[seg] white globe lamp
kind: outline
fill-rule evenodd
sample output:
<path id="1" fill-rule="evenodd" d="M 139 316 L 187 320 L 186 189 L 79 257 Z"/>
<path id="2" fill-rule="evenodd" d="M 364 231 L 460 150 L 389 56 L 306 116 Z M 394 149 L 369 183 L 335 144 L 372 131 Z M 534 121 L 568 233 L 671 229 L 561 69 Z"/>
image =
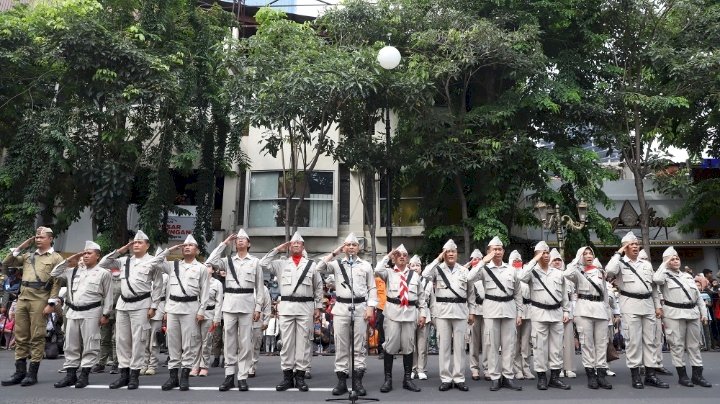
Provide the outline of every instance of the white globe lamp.
<path id="1" fill-rule="evenodd" d="M 384 46 L 378 53 L 377 59 L 379 63 L 384 69 L 391 70 L 397 67 L 401 60 L 401 55 L 397 48 L 390 46 Z"/>

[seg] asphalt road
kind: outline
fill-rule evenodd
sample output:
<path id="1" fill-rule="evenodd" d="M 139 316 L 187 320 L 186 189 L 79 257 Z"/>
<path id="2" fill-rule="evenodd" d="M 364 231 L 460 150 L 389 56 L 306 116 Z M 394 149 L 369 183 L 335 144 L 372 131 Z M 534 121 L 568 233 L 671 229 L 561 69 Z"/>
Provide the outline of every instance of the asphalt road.
<path id="1" fill-rule="evenodd" d="M 294 389 L 286 392 L 276 392 L 274 386 L 280 381 L 279 358 L 262 356 L 256 378 L 249 379 L 250 391 L 241 393 L 236 389 L 226 392 L 219 392 L 217 388 L 224 378 L 221 368 L 212 368 L 209 376 L 203 378 L 195 377 L 190 379 L 191 391 L 181 392 L 176 389 L 168 392 L 161 391 L 160 386 L 167 378 L 167 368 L 162 368 L 156 376 L 141 376 L 139 391 L 109 390 L 106 386 L 115 379 L 117 375 L 103 374 L 91 374 L 90 386 L 83 390 L 71 388 L 55 389 L 52 384 L 65 376 L 57 371 L 63 364 L 62 359 L 42 361 L 39 375 L 39 383 L 31 387 L 0 387 L 0 403 L 130 403 L 137 404 L 141 402 L 164 403 L 187 402 L 267 402 L 278 403 L 283 401 L 320 403 L 331 397 L 330 392 L 336 381 L 333 371 L 333 356 L 317 356 L 313 358 L 312 380 L 307 380 L 311 391 L 302 393 Z M 545 402 L 617 403 L 630 401 L 656 404 L 665 403 L 717 403 L 720 398 L 720 352 L 705 352 L 703 356 L 705 363 L 705 377 L 713 384 L 713 388 L 688 388 L 678 385 L 676 376 L 661 376 L 671 385 L 670 389 L 660 389 L 649 387 L 643 390 L 635 390 L 630 385 L 630 375 L 622 357 L 610 366 L 618 376 L 609 378 L 614 387 L 611 391 L 587 389 L 585 376 L 579 372 L 577 379 L 564 379 L 572 385 L 571 391 L 548 390 L 539 392 L 535 386 L 535 381 L 527 380 L 519 381 L 525 390 L 518 392 L 503 389 L 497 392 L 488 391 L 489 382 L 472 380 L 468 377 L 469 393 L 454 389 L 447 392 L 438 391 L 438 356 L 429 356 L 429 380 L 415 382 L 422 388 L 422 392 L 414 393 L 401 389 L 402 376 L 401 360 L 396 358 L 394 372 L 394 390 L 386 394 L 380 393 L 379 388 L 383 381 L 382 361 L 374 357 L 368 359 L 368 369 L 364 384 L 370 397 L 378 398 L 383 403 L 416 401 L 421 402 L 517 402 L 522 401 Z M 0 377 L 5 378 L 13 372 L 14 352 L 1 350 L 0 355 Z M 667 353 L 664 365 L 671 370 L 672 364 Z M 575 358 L 579 367 L 580 356 Z"/>

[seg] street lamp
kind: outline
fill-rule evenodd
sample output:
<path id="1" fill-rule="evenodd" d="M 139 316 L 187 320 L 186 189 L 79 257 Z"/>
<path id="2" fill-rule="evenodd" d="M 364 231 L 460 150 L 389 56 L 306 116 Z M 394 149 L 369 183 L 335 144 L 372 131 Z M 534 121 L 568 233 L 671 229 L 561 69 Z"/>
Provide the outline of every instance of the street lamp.
<path id="1" fill-rule="evenodd" d="M 386 136 L 386 187 L 386 227 L 387 253 L 389 254 L 392 249 L 392 220 L 391 197 L 391 171 L 389 166 L 390 162 L 390 144 L 391 140 L 390 129 L 390 116 L 389 103 L 386 98 L 385 116 Z M 401 60 L 401 55 L 397 48 L 390 46 L 385 46 L 378 52 L 377 59 L 382 68 L 387 70 L 391 70 L 397 67 Z"/>
<path id="2" fill-rule="evenodd" d="M 559 204 L 552 207 L 540 201 L 535 204 L 534 209 L 534 213 L 536 218 L 541 221 L 544 228 L 556 233 L 560 255 L 564 257 L 564 246 L 565 236 L 568 228 L 575 231 L 583 230 L 587 222 L 587 218 L 588 204 L 582 199 L 577 206 L 579 220 L 575 221 L 569 215 L 561 215 Z"/>

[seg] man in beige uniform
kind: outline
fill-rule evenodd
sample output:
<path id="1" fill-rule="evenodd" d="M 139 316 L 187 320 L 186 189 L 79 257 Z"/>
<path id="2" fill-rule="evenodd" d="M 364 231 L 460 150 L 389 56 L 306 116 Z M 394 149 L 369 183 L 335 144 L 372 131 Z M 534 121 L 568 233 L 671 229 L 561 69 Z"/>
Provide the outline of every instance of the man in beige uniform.
<path id="1" fill-rule="evenodd" d="M 197 376 L 204 377 L 208 375 L 208 370 L 210 363 L 210 354 L 212 343 L 213 333 L 209 332 L 211 328 L 212 324 L 219 324 L 222 319 L 222 314 L 221 310 L 223 299 L 223 285 L 219 280 L 212 276 L 214 272 L 212 265 L 206 263 L 206 267 L 208 271 L 209 292 L 208 301 L 206 306 L 204 316 L 205 320 L 200 324 L 200 335 L 201 347 L 195 360 L 190 375 L 192 377 Z"/>
<path id="2" fill-rule="evenodd" d="M 310 390 L 305 381 L 305 373 L 309 368 L 312 355 L 310 346 L 311 342 L 310 338 L 313 328 L 313 318 L 319 319 L 322 306 L 323 292 L 323 284 L 321 276 L 314 262 L 304 255 L 304 240 L 297 231 L 290 241 L 278 246 L 266 254 L 260 261 L 260 266 L 265 270 L 276 276 L 280 282 L 281 298 L 278 307 L 282 347 L 280 355 L 283 378 L 280 384 L 276 386 L 276 391 L 284 391 L 293 386 L 293 373 L 295 387 L 302 391 Z M 277 259 L 277 253 L 289 248 L 290 258 Z"/>
<path id="3" fill-rule="evenodd" d="M 660 303 L 657 286 L 653 281 L 653 269 L 649 263 L 638 259 L 639 249 L 638 239 L 630 232 L 621 239 L 622 246 L 613 256 L 607 266 L 607 275 L 616 278 L 620 293 L 620 304 L 623 326 L 626 332 L 626 362 L 631 371 L 633 388 L 642 389 L 644 385 L 640 377 L 640 366 L 644 365 L 646 369 L 645 384 L 661 388 L 669 388 L 668 384 L 656 377 L 656 369 L 659 365 L 656 361 L 655 352 L 657 348 L 656 327 L 660 326 L 657 319 L 662 317 L 663 312 Z"/>
<path id="4" fill-rule="evenodd" d="M 261 302 L 261 318 L 252 322 L 252 343 L 253 349 L 251 355 L 251 362 L 248 377 L 252 378 L 256 376 L 257 365 L 259 361 L 260 351 L 263 338 L 263 332 L 267 329 L 272 309 L 272 299 L 269 290 L 263 282 L 262 289 L 262 294 L 263 298 Z"/>
<path id="5" fill-rule="evenodd" d="M 468 278 L 469 269 L 457 263 L 457 244 L 451 239 L 446 242 L 440 255 L 423 270 L 423 277 L 435 282 L 435 300 L 433 310 L 436 323 L 439 348 L 439 370 L 441 382 L 439 391 L 447 391 L 454 386 L 461 391 L 469 391 L 465 381 L 465 338 L 468 324 L 472 325 L 475 320 L 474 316 L 470 314 L 470 300 L 475 300 L 474 289 Z"/>
<path id="6" fill-rule="evenodd" d="M 232 234 L 210 254 L 206 262 L 218 268 L 220 272 L 225 272 L 225 288 L 222 306 L 224 355 L 225 363 L 225 380 L 219 387 L 219 391 L 227 391 L 234 387 L 234 381 L 237 377 L 239 391 L 247 391 L 249 388 L 247 384 L 252 356 L 252 322 L 260 319 L 260 314 L 262 299 L 263 274 L 259 259 L 249 253 L 250 245 L 250 238 L 244 230 L 240 229 L 237 234 Z M 221 258 L 224 249 L 234 243 L 237 253 L 229 257 Z M 219 324 L 214 324 L 211 329 L 213 333 Z"/>
<path id="7" fill-rule="evenodd" d="M 483 302 L 484 328 L 484 337 L 487 342 L 488 370 L 491 380 L 490 391 L 496 391 L 503 387 L 518 391 L 523 389 L 514 383 L 513 360 L 517 338 L 517 328 L 522 322 L 522 298 L 520 284 L 516 271 L 503 262 L 504 249 L 502 241 L 498 237 L 494 237 L 489 243 L 487 249 L 487 255 L 470 271 L 469 278 L 471 282 L 482 281 L 485 294 Z M 502 347 L 502 358 L 497 354 Z"/>
<path id="8" fill-rule="evenodd" d="M 419 315 L 426 318 L 426 322 L 422 327 L 418 326 L 416 330 L 416 348 L 413 353 L 413 369 L 412 379 L 426 380 L 428 378 L 426 372 L 428 352 L 428 342 L 429 324 L 431 320 L 431 316 L 430 307 L 431 301 L 434 297 L 433 282 L 425 278 L 421 278 L 421 285 L 426 306 Z M 419 256 L 415 255 L 409 260 L 409 267 L 420 277 L 422 273 L 422 262 Z"/>
<path id="9" fill-rule="evenodd" d="M 568 321 L 563 324 L 563 345 L 562 360 L 564 373 L 564 377 L 572 378 L 576 378 L 575 367 L 574 320 L 574 309 L 576 298 L 574 283 L 565 277 L 566 294 L 569 309 L 568 313 L 569 317 Z M 562 257 L 557 249 L 553 248 L 550 252 L 550 266 L 562 272 L 565 268 L 564 262 Z"/>
<path id="10" fill-rule="evenodd" d="M 101 255 L 101 246 L 91 241 L 86 241 L 84 251 L 74 255 L 63 261 L 52 270 L 51 275 L 56 278 L 65 278 L 68 286 L 65 304 L 68 308 L 64 318 L 65 336 L 64 347 L 65 361 L 63 367 L 66 372 L 65 377 L 54 385 L 57 389 L 73 385 L 77 388 L 85 388 L 89 383 L 89 376 L 91 369 L 97 362 L 100 349 L 100 325 L 107 324 L 109 316 L 113 306 L 112 283 L 110 272 L 97 266 Z M 78 367 L 82 369 L 79 379 L 76 374 Z M 79 261 L 82 256 L 83 263 L 79 266 Z"/>
<path id="11" fill-rule="evenodd" d="M 37 374 L 40 362 L 44 355 L 45 343 L 46 315 L 52 312 L 60 289 L 60 283 L 50 276 L 51 270 L 63 260 L 62 256 L 53 250 L 52 244 L 54 239 L 53 231 L 46 227 L 38 227 L 35 236 L 28 239 L 6 256 L 3 262 L 4 267 L 22 267 L 23 271 L 20 291 L 16 305 L 14 334 L 16 343 L 15 354 L 15 373 L 8 379 L 2 381 L 3 386 L 17 385 L 28 386 L 37 384 Z M 21 253 L 31 245 L 34 241 L 37 248 L 33 253 Z M 30 358 L 29 370 L 27 364 L 27 358 Z"/>
<path id="12" fill-rule="evenodd" d="M 147 331 L 151 329 L 150 321 L 156 314 L 156 309 L 162 297 L 162 264 L 166 253 L 161 253 L 157 257 L 146 253 L 150 245 L 146 234 L 140 230 L 136 234 L 133 241 L 103 257 L 98 265 L 104 269 L 120 268 L 121 293 L 116 306 L 116 322 L 115 335 L 120 377 L 108 386 L 112 389 L 128 386 L 128 390 L 138 389 L 140 371 L 143 366 L 146 340 L 148 336 Z M 129 257 L 117 258 L 131 248 L 133 255 Z"/>
<path id="13" fill-rule="evenodd" d="M 475 316 L 475 320 L 471 326 L 470 334 L 469 361 L 472 379 L 477 381 L 484 377 L 489 381 L 490 379 L 488 374 L 487 361 L 488 353 L 486 349 L 483 330 L 483 304 L 485 292 L 482 281 L 478 280 L 473 283 L 475 297 L 475 301 L 470 301 L 470 313 Z M 475 267 L 483 257 L 482 253 L 479 249 L 475 249 L 471 254 L 471 261 L 465 265 L 469 269 Z M 479 358 L 482 354 L 482 359 Z"/>
<path id="14" fill-rule="evenodd" d="M 164 263 L 163 268 L 168 277 L 166 306 L 168 351 L 169 357 L 168 366 L 170 377 L 161 387 L 164 392 L 177 387 L 186 392 L 189 388 L 189 375 L 194 362 L 201 348 L 200 329 L 201 325 L 205 320 L 205 313 L 209 297 L 209 275 L 206 266 L 196 260 L 199 251 L 197 241 L 190 234 L 182 244 L 168 248 L 168 252 L 178 249 L 182 250 L 183 260 Z"/>
<path id="15" fill-rule="evenodd" d="M 562 360 L 561 355 L 563 335 L 563 323 L 567 323 L 569 319 L 569 307 L 563 272 L 550 266 L 550 249 L 546 242 L 541 241 L 536 245 L 534 258 L 527 263 L 519 275 L 520 280 L 528 284 L 530 289 L 530 318 L 532 322 L 532 338 L 534 365 L 538 380 L 537 385 L 538 390 L 546 390 L 550 387 L 569 390 L 570 386 L 560 381 L 560 374 L 562 367 Z M 548 368 L 551 375 L 548 383 L 547 374 Z"/>
<path id="16" fill-rule="evenodd" d="M 403 388 L 415 392 L 422 391 L 412 381 L 411 376 L 412 370 L 413 352 L 415 348 L 415 334 L 416 328 L 425 326 L 426 317 L 421 316 L 426 307 L 423 288 L 421 282 L 421 277 L 407 267 L 408 259 L 408 252 L 402 244 L 387 255 L 376 265 L 375 272 L 386 284 L 387 298 L 384 313 L 384 322 L 385 340 L 383 347 L 385 354 L 383 355 L 385 380 L 379 391 L 386 393 L 392 390 L 392 367 L 395 354 L 403 354 L 403 367 L 404 373 Z M 394 266 L 389 266 L 389 262 L 392 257 Z"/>
<path id="17" fill-rule="evenodd" d="M 527 379 L 531 380 L 535 378 L 530 369 L 531 338 L 532 326 L 530 319 L 530 288 L 526 282 L 520 282 L 520 292 L 523 303 L 521 313 L 517 313 L 521 316 L 522 322 L 518 327 L 516 346 L 513 364 L 513 371 L 517 380 Z M 508 264 L 516 271 L 521 271 L 523 267 L 523 263 L 521 255 L 517 250 L 513 250 L 509 255 Z"/>
<path id="18" fill-rule="evenodd" d="M 692 387 L 696 384 L 705 387 L 713 387 L 703 376 L 703 365 L 700 351 L 701 337 L 701 323 L 707 323 L 708 319 L 707 308 L 691 275 L 680 271 L 681 265 L 679 255 L 673 247 L 669 247 L 663 254 L 663 262 L 653 276 L 653 281 L 661 287 L 664 298 L 664 320 L 673 363 L 677 370 L 679 377 L 679 384 L 688 387 Z M 686 370 L 684 356 L 686 350 L 692 369 L 692 379 L 688 378 Z"/>
<path id="19" fill-rule="evenodd" d="M 336 352 L 335 359 L 335 372 L 339 382 L 332 391 L 332 395 L 342 395 L 348 392 L 346 381 L 352 370 L 352 389 L 360 396 L 366 396 L 366 391 L 362 383 L 366 367 L 367 352 L 365 348 L 365 344 L 367 337 L 367 322 L 372 318 L 374 309 L 377 304 L 377 292 L 374 279 L 374 273 L 370 263 L 358 257 L 359 247 L 359 239 L 351 232 L 345 239 L 343 244 L 321 260 L 317 267 L 322 274 L 332 274 L 336 282 L 336 302 L 332 309 Z M 353 316 L 352 344 L 354 345 L 354 368 L 350 370 L 351 340 L 351 316 Z M 342 259 L 336 258 L 342 251 L 345 255 Z"/>

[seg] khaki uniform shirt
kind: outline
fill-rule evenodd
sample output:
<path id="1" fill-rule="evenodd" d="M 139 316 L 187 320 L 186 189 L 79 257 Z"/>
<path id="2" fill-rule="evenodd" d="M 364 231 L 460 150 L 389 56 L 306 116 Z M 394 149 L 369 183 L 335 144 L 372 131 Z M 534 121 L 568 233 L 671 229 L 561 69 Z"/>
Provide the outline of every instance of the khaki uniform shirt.
<path id="1" fill-rule="evenodd" d="M 222 283 L 217 279 L 211 276 L 208 276 L 209 280 L 209 294 L 206 308 L 205 319 L 218 323 L 222 320 L 222 308 L 224 297 Z M 216 306 L 211 311 L 206 309 L 210 306 Z"/>
<path id="2" fill-rule="evenodd" d="M 408 289 L 408 301 L 417 301 L 417 307 L 411 304 L 405 307 L 388 301 L 383 312 L 385 317 L 397 322 L 417 322 L 419 316 L 426 312 L 427 306 L 424 290 L 421 282 L 422 276 L 410 270 L 408 265 L 402 272 L 397 272 L 397 267 L 390 269 L 387 267 L 388 261 L 386 256 L 376 265 L 375 272 L 386 284 L 386 290 L 387 298 L 399 298 L 400 286 L 401 279 L 399 275 L 404 274 Z"/>
<path id="3" fill-rule="evenodd" d="M 162 284 L 162 274 L 163 272 L 162 265 L 167 254 L 167 249 L 156 256 L 146 254 L 139 259 L 134 256 L 118 258 L 120 254 L 115 250 L 101 259 L 99 266 L 106 269 L 119 268 L 120 272 L 121 289 L 120 298 L 117 302 L 116 306 L 116 310 L 126 311 L 152 308 L 156 310 L 163 295 Z M 150 299 L 145 299 L 141 301 L 129 303 L 122 299 L 122 295 L 129 299 L 146 293 L 151 293 Z M 126 278 L 125 269 L 125 264 L 128 259 L 130 262 L 129 278 Z M 128 286 L 129 283 L 135 293 L 133 294 Z"/>
<path id="4" fill-rule="evenodd" d="M 701 296 L 693 277 L 689 274 L 683 271 L 678 271 L 668 270 L 664 264 L 654 273 L 653 280 L 661 289 L 665 300 L 673 303 L 684 304 L 694 304 L 694 307 L 688 309 L 684 308 L 671 307 L 666 304 L 663 307 L 663 313 L 664 317 L 672 319 L 697 319 L 701 317 L 708 318 L 707 307 Z M 685 292 L 685 290 L 690 295 L 689 299 Z M 674 282 L 673 278 L 678 281 Z M 682 288 L 678 283 L 682 284 Z"/>
<path id="5" fill-rule="evenodd" d="M 528 303 L 529 311 L 529 318 L 534 321 L 551 322 L 563 321 L 563 313 L 569 311 L 568 298 L 565 283 L 565 278 L 561 270 L 550 267 L 545 272 L 536 261 L 532 260 L 519 272 L 519 277 L 521 281 L 527 283 L 530 291 L 530 300 L 536 302 L 546 305 L 556 305 L 559 300 L 560 307 L 553 310 L 547 310 Z M 548 294 L 541 281 L 550 292 L 552 296 Z M 535 277 L 533 271 L 539 276 L 540 280 Z"/>
<path id="6" fill-rule="evenodd" d="M 307 257 L 302 257 L 297 266 L 291 258 L 286 258 L 278 259 L 277 250 L 273 249 L 264 256 L 260 261 L 260 266 L 265 270 L 276 276 L 279 280 L 279 284 L 281 293 L 281 301 L 278 305 L 278 315 L 311 315 L 315 309 L 322 309 L 323 305 L 322 301 L 323 297 L 323 281 L 315 263 L 310 263 L 310 267 L 306 275 L 303 279 L 299 279 L 309 261 Z M 282 296 L 303 297 L 311 297 L 314 301 L 304 302 L 299 302 L 283 301 Z M 297 290 L 293 293 L 297 285 Z"/>
<path id="7" fill-rule="evenodd" d="M 53 279 L 50 274 L 53 268 L 59 264 L 64 259 L 52 247 L 42 255 L 38 249 L 31 253 L 26 253 L 22 254 L 18 249 L 14 249 L 11 253 L 7 255 L 3 261 L 4 267 L 23 267 L 22 282 L 40 282 L 44 283 L 51 279 L 52 287 L 50 291 L 47 291 L 42 287 L 38 289 L 31 287 L 21 286 L 18 300 L 46 300 L 50 303 L 56 303 L 61 285 L 58 281 Z"/>
<path id="8" fill-rule="evenodd" d="M 646 261 L 638 260 L 633 262 L 617 253 L 612 258 L 606 267 L 608 276 L 615 277 L 617 281 L 618 288 L 622 291 L 638 294 L 651 294 L 651 298 L 641 299 L 637 299 L 620 294 L 619 299 L 620 307 L 622 313 L 641 315 L 646 315 L 655 314 L 655 309 L 662 308 L 658 294 L 658 290 L 657 286 L 653 281 L 654 272 L 651 264 Z M 632 272 L 628 266 L 633 266 L 639 277 Z"/>
<path id="9" fill-rule="evenodd" d="M 355 258 L 351 269 L 347 257 L 341 259 L 349 280 L 352 275 L 352 287 L 356 298 L 361 297 L 365 298 L 365 302 L 356 304 L 354 316 L 363 316 L 366 307 L 376 307 L 378 302 L 377 293 L 373 270 L 370 263 L 357 257 Z M 338 298 L 349 299 L 352 297 L 350 286 L 346 284 L 345 279 L 336 259 L 327 263 L 321 259 L 317 266 L 318 270 L 323 274 L 334 274 L 336 295 Z M 349 303 L 344 303 L 336 301 L 332 309 L 332 314 L 340 316 L 349 316 Z"/>
<path id="10" fill-rule="evenodd" d="M 194 259 L 190 264 L 183 260 L 179 262 L 178 276 L 176 276 L 174 269 L 174 262 L 167 262 L 163 264 L 163 269 L 168 276 L 167 293 L 167 298 L 165 306 L 166 313 L 177 314 L 194 314 L 204 316 L 209 298 L 209 274 L 206 266 Z M 189 302 L 180 302 L 172 300 L 171 296 L 182 297 L 190 296 L 197 298 Z"/>
<path id="11" fill-rule="evenodd" d="M 240 288 L 247 289 L 253 289 L 255 293 L 225 293 L 222 309 L 222 312 L 233 313 L 244 313 L 246 314 L 261 310 L 263 295 L 263 273 L 259 259 L 249 254 L 242 258 L 237 254 L 233 254 L 231 257 L 221 258 L 222 253 L 226 247 L 222 242 L 208 257 L 206 262 L 226 272 L 225 283 L 225 288 L 229 288 L 236 289 Z M 237 280 L 233 275 L 228 263 L 228 259 L 231 259 L 234 267 Z"/>
<path id="12" fill-rule="evenodd" d="M 263 289 L 262 294 L 263 298 L 261 302 L 261 316 L 259 320 L 252 323 L 252 329 L 258 329 L 269 324 L 271 314 L 272 306 L 272 299 L 270 295 L 269 289 L 263 284 L 262 289 Z"/>
<path id="13" fill-rule="evenodd" d="M 91 317 L 99 317 L 104 314 L 109 317 L 113 309 L 112 276 L 109 271 L 101 268 L 97 265 L 91 268 L 78 267 L 76 271 L 72 268 L 69 268 L 66 260 L 64 260 L 52 270 L 51 275 L 56 278 L 65 278 L 68 286 L 66 301 L 75 306 L 83 306 L 99 302 L 102 302 L 101 306 L 89 310 L 76 312 L 68 305 L 66 317 L 70 319 L 81 319 Z"/>
<path id="14" fill-rule="evenodd" d="M 517 271 L 503 262 L 498 266 L 491 262 L 485 266 L 481 260 L 476 266 L 472 268 L 469 274 L 469 278 L 471 282 L 482 281 L 483 288 L 485 293 L 483 304 L 483 314 L 484 318 L 516 318 L 523 315 L 524 308 L 521 283 L 517 275 Z M 487 298 L 488 295 L 498 297 L 512 296 L 513 300 L 505 302 L 491 300 Z M 488 271 L 492 271 L 507 292 L 503 292 L 488 273 Z"/>
<path id="15" fill-rule="evenodd" d="M 437 260 L 433 260 L 422 272 L 422 277 L 435 282 L 435 300 L 433 303 L 433 315 L 435 318 L 458 319 L 468 319 L 470 312 L 470 303 L 475 299 L 474 290 L 471 283 L 468 278 L 469 270 L 465 267 L 457 263 L 450 269 L 445 262 L 439 264 Z M 437 299 L 456 299 L 459 297 L 451 290 L 454 290 L 461 298 L 467 300 L 463 303 L 442 302 Z M 438 271 L 442 271 L 448 281 L 449 285 L 447 285 Z"/>

